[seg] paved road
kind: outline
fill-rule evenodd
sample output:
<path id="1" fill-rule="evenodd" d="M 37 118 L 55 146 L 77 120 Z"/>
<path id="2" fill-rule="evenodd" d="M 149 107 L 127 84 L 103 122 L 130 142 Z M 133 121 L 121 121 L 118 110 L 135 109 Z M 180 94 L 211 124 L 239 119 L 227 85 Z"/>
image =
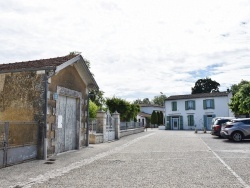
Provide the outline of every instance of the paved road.
<path id="1" fill-rule="evenodd" d="M 196 134 L 192 131 L 164 131 L 147 129 L 149 131 L 122 138 L 118 141 L 90 146 L 81 150 L 67 153 L 57 156 L 52 164 L 43 164 L 50 161 L 34 161 L 10 167 L 4 169 L 0 169 L 1 187 L 68 187 L 76 187 L 101 188 L 112 187 L 118 188 L 137 187 L 145 188 L 152 187 L 156 188 L 175 187 L 239 187 L 249 187 L 250 183 L 250 166 L 249 162 L 250 156 L 250 141 L 245 141 L 241 143 L 236 143 L 223 139 L 219 139 L 208 134 L 200 133 Z"/>

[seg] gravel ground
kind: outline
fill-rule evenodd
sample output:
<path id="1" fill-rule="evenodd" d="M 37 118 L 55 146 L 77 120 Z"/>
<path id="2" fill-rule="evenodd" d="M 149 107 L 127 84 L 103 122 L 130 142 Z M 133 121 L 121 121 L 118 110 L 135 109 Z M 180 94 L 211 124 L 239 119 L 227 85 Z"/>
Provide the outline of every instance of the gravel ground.
<path id="1" fill-rule="evenodd" d="M 167 187 L 249 187 L 250 183 L 250 174 L 249 167 L 250 151 L 249 147 L 250 141 L 245 141 L 241 143 L 236 143 L 223 139 L 219 139 L 207 133 L 201 133 L 195 134 L 194 131 L 169 131 L 153 129 L 147 129 L 149 131 L 125 137 L 113 142 L 94 145 L 80 150 L 64 153 L 53 158 L 52 164 L 44 164 L 51 161 L 33 161 L 5 168 L 0 170 L 1 183 L 0 187 L 67 187 L 89 187 L 93 188 L 104 187 L 113 187 L 117 188 L 122 187 L 155 187 L 153 188 Z"/>

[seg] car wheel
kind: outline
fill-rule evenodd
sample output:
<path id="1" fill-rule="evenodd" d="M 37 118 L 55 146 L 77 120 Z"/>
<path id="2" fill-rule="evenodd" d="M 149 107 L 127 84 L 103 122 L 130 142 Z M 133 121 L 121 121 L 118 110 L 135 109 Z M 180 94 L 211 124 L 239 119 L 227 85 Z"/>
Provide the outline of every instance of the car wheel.
<path id="1" fill-rule="evenodd" d="M 238 142 L 242 141 L 243 137 L 242 133 L 238 132 L 234 132 L 232 135 L 232 139 L 236 142 Z"/>

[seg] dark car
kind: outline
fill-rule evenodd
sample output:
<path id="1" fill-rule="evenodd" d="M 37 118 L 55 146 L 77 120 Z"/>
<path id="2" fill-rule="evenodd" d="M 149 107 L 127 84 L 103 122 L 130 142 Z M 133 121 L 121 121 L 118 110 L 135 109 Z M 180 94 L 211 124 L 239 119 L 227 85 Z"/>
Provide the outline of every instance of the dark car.
<path id="1" fill-rule="evenodd" d="M 211 135 L 213 135 L 221 137 L 221 134 L 220 133 L 222 124 L 223 124 L 235 118 L 231 117 L 217 117 L 213 119 L 212 122 L 213 123 L 211 127 Z"/>
<path id="2" fill-rule="evenodd" d="M 229 122 L 228 122 L 225 124 L 223 126 L 221 130 L 221 135 L 226 138 L 231 139 L 236 142 L 239 142 L 243 140 L 244 139 L 249 139 L 250 137 L 250 118 L 242 118 L 240 119 L 234 119 Z"/>

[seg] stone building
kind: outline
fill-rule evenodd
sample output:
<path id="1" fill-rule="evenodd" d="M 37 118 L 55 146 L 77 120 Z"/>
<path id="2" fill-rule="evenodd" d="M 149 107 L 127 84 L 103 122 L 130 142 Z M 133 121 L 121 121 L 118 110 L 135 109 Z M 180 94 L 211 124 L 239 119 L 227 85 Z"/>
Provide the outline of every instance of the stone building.
<path id="1" fill-rule="evenodd" d="M 90 90 L 99 90 L 98 86 L 83 57 L 79 54 L 74 54 L 61 57 L 6 64 L 0 64 L 0 122 L 37 122 L 38 129 L 37 146 L 35 151 L 37 154 L 36 158 L 45 159 L 50 156 L 63 152 L 80 148 L 86 145 L 87 140 L 86 133 L 86 126 L 87 106 L 88 94 Z M 21 136 L 25 138 L 25 133 Z M 0 156 L 1 154 L 1 145 L 0 147 Z M 19 134 L 17 130 L 15 134 Z"/>

